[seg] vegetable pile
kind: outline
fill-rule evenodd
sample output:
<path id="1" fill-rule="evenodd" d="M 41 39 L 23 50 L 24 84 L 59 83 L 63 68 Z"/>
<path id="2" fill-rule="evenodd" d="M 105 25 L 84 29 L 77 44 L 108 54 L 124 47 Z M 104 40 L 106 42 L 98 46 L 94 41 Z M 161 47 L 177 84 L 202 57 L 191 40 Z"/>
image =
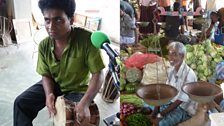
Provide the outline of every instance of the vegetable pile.
<path id="1" fill-rule="evenodd" d="M 135 114 L 129 115 L 126 120 L 127 120 L 127 125 L 130 126 L 151 126 L 152 124 L 148 118 L 144 115 L 139 113 L 137 113 Z"/>
<path id="2" fill-rule="evenodd" d="M 135 95 L 133 94 L 124 94 L 126 95 L 121 95 L 120 98 L 120 102 L 123 103 L 130 103 L 136 106 L 143 106 L 143 102 L 142 99 L 141 99 Z"/>
<path id="3" fill-rule="evenodd" d="M 134 67 L 132 68 L 127 68 L 123 62 L 120 65 L 120 91 L 122 91 L 129 94 L 135 93 L 136 88 L 137 86 L 140 82 L 142 78 L 142 71 L 139 69 Z"/>
<path id="4" fill-rule="evenodd" d="M 130 103 L 122 103 L 120 107 L 121 107 L 120 110 L 120 115 L 121 117 L 125 117 L 129 115 L 133 114 L 137 112 L 137 107 L 134 105 Z"/>
<path id="5" fill-rule="evenodd" d="M 185 60 L 188 65 L 193 69 L 196 74 L 198 78 L 198 80 L 207 81 L 215 74 L 215 68 L 217 64 L 218 63 L 223 60 L 224 54 L 224 47 L 222 46 L 212 45 L 209 39 L 200 44 L 190 45 L 186 45 L 187 54 L 186 55 Z"/>

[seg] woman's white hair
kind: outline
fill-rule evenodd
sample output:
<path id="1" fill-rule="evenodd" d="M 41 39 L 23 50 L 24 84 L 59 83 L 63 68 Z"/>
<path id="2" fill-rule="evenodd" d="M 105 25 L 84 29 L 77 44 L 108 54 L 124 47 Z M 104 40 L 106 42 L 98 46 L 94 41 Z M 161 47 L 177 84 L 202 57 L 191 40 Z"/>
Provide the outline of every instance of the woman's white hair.
<path id="1" fill-rule="evenodd" d="M 171 48 L 177 49 L 179 54 L 182 54 L 184 57 L 186 53 L 186 49 L 183 43 L 175 41 L 173 42 L 171 42 L 167 47 L 168 50 Z"/>

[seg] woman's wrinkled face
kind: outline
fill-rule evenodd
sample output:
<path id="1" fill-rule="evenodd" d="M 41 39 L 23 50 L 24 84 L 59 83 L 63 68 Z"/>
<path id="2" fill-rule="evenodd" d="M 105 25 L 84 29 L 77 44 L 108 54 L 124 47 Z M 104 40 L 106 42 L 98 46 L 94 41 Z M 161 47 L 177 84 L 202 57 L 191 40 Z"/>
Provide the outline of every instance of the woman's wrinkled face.
<path id="1" fill-rule="evenodd" d="M 170 48 L 168 52 L 168 58 L 171 65 L 175 67 L 176 66 L 181 65 L 181 62 L 182 64 L 184 57 L 183 59 L 183 55 L 179 54 L 178 50 L 174 48 Z"/>
<path id="2" fill-rule="evenodd" d="M 50 37 L 56 40 L 65 39 L 63 38 L 67 37 L 67 33 L 71 30 L 71 22 L 72 22 L 70 18 L 68 18 L 64 11 L 59 9 L 47 9 L 43 11 L 43 14 L 45 22 L 45 26 L 48 33 Z"/>

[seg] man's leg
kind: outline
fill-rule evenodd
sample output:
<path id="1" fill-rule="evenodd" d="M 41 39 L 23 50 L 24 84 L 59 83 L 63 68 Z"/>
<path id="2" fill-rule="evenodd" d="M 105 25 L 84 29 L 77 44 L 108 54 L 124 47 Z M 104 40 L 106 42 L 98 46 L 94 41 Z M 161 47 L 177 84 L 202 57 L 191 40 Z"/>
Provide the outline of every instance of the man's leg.
<path id="1" fill-rule="evenodd" d="M 182 122 L 190 118 L 190 117 L 187 112 L 182 109 L 182 108 L 179 107 L 177 108 L 171 112 L 164 116 L 164 118 L 159 122 L 159 126 L 174 126 L 181 122 Z"/>
<path id="2" fill-rule="evenodd" d="M 14 126 L 32 126 L 32 122 L 33 120 L 37 115 L 40 110 L 45 107 L 45 93 L 42 85 L 42 81 L 39 82 L 29 88 L 16 98 L 14 104 Z M 55 86 L 55 88 L 54 93 L 56 97 L 62 94 L 58 86 Z"/>

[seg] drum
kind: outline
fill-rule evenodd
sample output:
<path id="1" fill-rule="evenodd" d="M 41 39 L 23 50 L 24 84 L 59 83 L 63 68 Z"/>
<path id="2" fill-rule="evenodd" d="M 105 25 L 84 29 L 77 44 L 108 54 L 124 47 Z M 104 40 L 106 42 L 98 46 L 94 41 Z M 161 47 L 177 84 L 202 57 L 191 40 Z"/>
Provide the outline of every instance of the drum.
<path id="1" fill-rule="evenodd" d="M 118 99 L 119 95 L 119 94 L 115 85 L 114 86 L 114 81 L 111 73 L 108 71 L 106 75 L 105 80 L 103 86 L 102 97 L 104 101 L 112 103 L 113 102 Z"/>
<path id="2" fill-rule="evenodd" d="M 90 121 L 88 124 L 80 124 L 78 120 L 77 119 L 75 111 L 74 113 L 75 106 L 76 106 L 78 102 L 74 102 L 71 100 L 69 100 L 63 96 L 58 96 L 55 103 L 55 107 L 57 112 L 53 119 L 53 122 L 54 126 L 83 126 L 81 125 L 90 126 L 98 126 L 99 124 L 100 119 L 99 112 L 97 105 L 93 102 L 91 103 L 90 108 L 89 106 L 91 116 Z"/>

